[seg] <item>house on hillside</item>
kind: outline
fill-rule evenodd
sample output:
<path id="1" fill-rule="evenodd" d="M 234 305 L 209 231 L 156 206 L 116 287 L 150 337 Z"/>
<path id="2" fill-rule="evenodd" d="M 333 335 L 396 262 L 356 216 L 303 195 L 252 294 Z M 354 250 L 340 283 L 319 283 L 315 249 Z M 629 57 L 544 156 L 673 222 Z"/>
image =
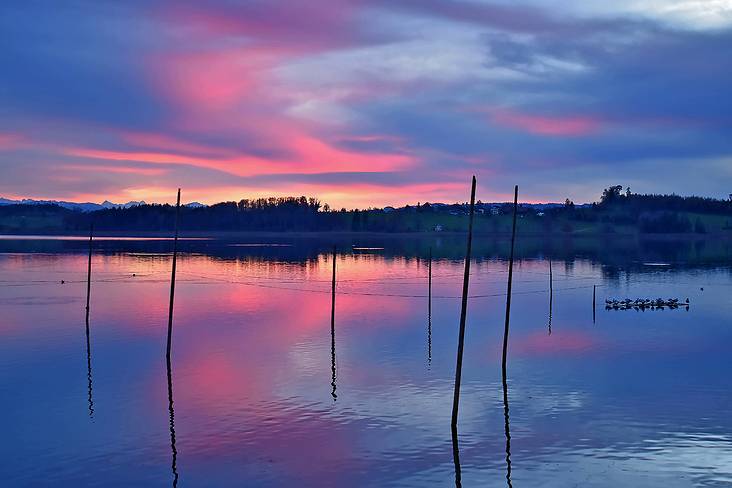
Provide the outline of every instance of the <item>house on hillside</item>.
<path id="1" fill-rule="evenodd" d="M 529 214 L 531 208 L 519 205 L 516 211 L 517 217 L 523 217 Z M 507 215 L 511 215 L 513 212 L 513 204 L 509 203 L 505 203 L 507 204 L 502 205 L 500 209 L 502 214 Z"/>

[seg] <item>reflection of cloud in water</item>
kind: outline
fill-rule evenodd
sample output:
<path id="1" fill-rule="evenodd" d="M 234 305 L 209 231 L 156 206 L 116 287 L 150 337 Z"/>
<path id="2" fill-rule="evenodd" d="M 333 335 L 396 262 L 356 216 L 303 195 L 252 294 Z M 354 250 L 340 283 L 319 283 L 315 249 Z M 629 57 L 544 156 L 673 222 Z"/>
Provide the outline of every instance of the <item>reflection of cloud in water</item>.
<path id="1" fill-rule="evenodd" d="M 285 471 L 294 476 L 309 476 L 316 472 L 331 473 L 336 477 L 356 476 L 358 483 L 400 479 L 405 487 L 433 480 L 435 472 L 449 473 L 452 469 L 449 424 L 453 384 L 451 380 L 439 380 L 425 387 L 418 384 L 378 385 L 353 390 L 339 389 L 339 401 L 333 404 L 324 394 L 317 395 L 303 384 L 277 392 L 278 400 L 252 404 L 240 411 L 239 415 L 229 415 L 224 422 L 214 423 L 222 432 L 210 432 L 212 424 L 190 429 L 185 443 L 205 458 L 215 458 L 214 463 L 227 459 L 258 459 L 275 461 L 264 469 Z M 500 385 L 489 388 L 471 384 L 464 392 L 460 424 L 473 425 L 475 429 L 460 430 L 461 441 L 465 438 L 465 450 L 470 450 L 486 430 L 477 426 L 485 417 L 487 405 L 496 414 L 495 418 L 502 423 Z M 505 441 L 502 430 L 496 430 L 492 439 L 497 453 Z M 501 469 L 503 459 L 496 455 L 495 468 Z M 341 478 L 342 485 L 332 482 L 331 486 L 346 486 L 349 480 Z M 350 466 L 354 472 L 350 475 L 345 466 Z"/>
<path id="2" fill-rule="evenodd" d="M 715 435 L 702 433 L 696 434 L 680 434 L 670 433 L 667 437 L 657 440 L 646 440 L 647 446 L 644 446 L 642 455 L 632 461 L 638 462 L 642 460 L 654 464 L 659 470 L 668 469 L 664 466 L 675 466 L 679 471 L 690 472 L 697 477 L 697 482 L 705 481 L 709 482 L 732 483 L 732 436 L 726 435 Z"/>
<path id="3" fill-rule="evenodd" d="M 598 348 L 597 339 L 590 334 L 582 331 L 574 330 L 559 329 L 554 332 L 553 336 L 549 337 L 544 330 L 538 330 L 528 333 L 524 333 L 512 339 L 511 348 L 510 352 L 515 355 L 532 357 L 558 355 L 564 356 L 571 355 L 580 355 L 589 353 Z"/>
<path id="4" fill-rule="evenodd" d="M 509 393 L 515 400 L 522 399 L 521 409 L 523 412 L 517 412 L 513 415 L 532 418 L 583 409 L 588 394 L 578 391 L 551 391 L 551 388 L 541 386 L 530 389 L 517 388 L 513 388 L 509 380 Z"/>
<path id="5" fill-rule="evenodd" d="M 84 297 L 54 296 L 45 297 L 41 296 L 25 296 L 23 297 L 0 298 L 0 303 L 11 305 L 32 305 L 30 306 L 39 305 L 41 306 L 46 305 L 65 305 L 83 301 Z"/>
<path id="6" fill-rule="evenodd" d="M 292 367 L 301 374 L 306 376 L 319 374 L 323 368 L 323 352 L 319 348 L 320 344 L 312 340 L 294 343 L 287 354 L 292 363 Z"/>
<path id="7" fill-rule="evenodd" d="M 179 262 L 172 358 L 175 376 L 175 421 L 181 471 L 192 485 L 241 483 L 260 486 L 433 486 L 454 480 L 450 426 L 458 300 L 436 299 L 432 310 L 432 368 L 427 370 L 427 299 L 366 294 L 427 295 L 427 268 L 414 260 L 349 254 L 338 256 L 336 323 L 338 402 L 331 398 L 331 259 L 325 256 L 300 262 L 263 261 L 258 258 L 228 260 L 185 254 Z M 546 261 L 525 261 L 515 270 L 517 297 L 512 312 L 508 370 L 513 483 L 515 487 L 616 486 L 673 487 L 732 482 L 732 443 L 728 434 L 730 404 L 726 373 L 729 360 L 729 272 L 631 274 L 632 281 L 622 281 L 618 295 L 636 296 L 648 288 L 670 297 L 693 285 L 693 308 L 688 314 L 649 314 L 599 315 L 597 327 L 589 326 L 591 287 L 584 286 L 591 269 L 578 260 L 570 271 L 555 270 L 553 336 L 546 335 Z M 169 255 L 95 255 L 92 299 L 95 357 L 101 372 L 94 377 L 95 425 L 105 427 L 98 411 L 124 426 L 133 417 L 128 437 L 112 437 L 109 447 L 126 466 L 141 466 L 151 461 L 138 459 L 138 450 L 169 448 L 161 370 L 169 287 Z M 45 355 L 54 366 L 38 374 L 39 346 L 82 360 L 86 256 L 1 257 L 7 281 L 39 280 L 42 285 L 4 287 L 0 333 L 24 349 L 16 356 L 32 367 L 13 369 L 6 381 L 25 397 L 6 406 L 12 417 L 46 419 L 35 406 L 21 415 L 15 405 L 42 405 L 50 396 L 47 388 L 26 389 L 27 380 L 46 382 L 45 374 L 74 378 L 74 385 L 59 381 L 59 404 L 72 395 L 76 412 L 84 411 L 83 372 L 66 375 L 57 355 Z M 505 486 L 506 457 L 499 353 L 492 348 L 501 341 L 491 319 L 503 310 L 504 297 L 472 300 L 468 307 L 470 341 L 457 424 L 464 486 Z M 505 293 L 505 262 L 476 262 L 471 294 Z M 458 296 L 461 263 L 434 261 L 434 294 L 441 296 Z M 157 419 L 129 406 L 132 401 L 156 405 Z M 105 365 L 113 360 L 120 379 L 104 378 Z M 114 386 L 115 408 L 101 408 Z M 15 435 L 13 449 L 37 435 Z M 167 481 L 170 452 L 162 460 Z M 56 419 L 74 423 L 59 409 Z M 709 436 L 702 432 L 723 432 L 725 436 Z"/>
<path id="8" fill-rule="evenodd" d="M 560 448 L 541 456 L 521 459 L 520 455 L 516 462 L 518 469 L 514 471 L 513 478 L 518 486 L 539 486 L 531 480 L 542 480 L 540 486 L 554 488 L 578 485 L 590 487 L 619 486 L 640 486 L 652 488 L 683 487 L 732 483 L 732 437 L 703 434 L 670 434 L 659 439 L 647 439 L 638 444 L 618 443 L 612 446 L 580 449 L 567 451 Z"/>
<path id="9" fill-rule="evenodd" d="M 237 243 L 233 244 L 228 244 L 229 247 L 292 247 L 292 244 L 270 243 Z"/>

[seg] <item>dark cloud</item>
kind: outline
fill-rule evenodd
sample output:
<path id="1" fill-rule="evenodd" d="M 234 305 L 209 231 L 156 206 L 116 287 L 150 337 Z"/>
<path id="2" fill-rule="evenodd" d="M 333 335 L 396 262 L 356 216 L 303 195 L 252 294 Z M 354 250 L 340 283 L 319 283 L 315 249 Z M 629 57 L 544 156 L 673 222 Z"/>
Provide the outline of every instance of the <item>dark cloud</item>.
<path id="1" fill-rule="evenodd" d="M 35 116 L 85 120 L 89 122 L 140 128 L 152 127 L 161 122 L 165 113 L 165 106 L 149 92 L 141 64 L 145 55 L 128 40 L 136 35 L 135 25 L 142 22 L 142 18 L 127 9 L 112 8 L 109 3 L 77 2 L 14 2 L 4 2 L 0 16 L 0 66 L 0 113 L 4 117 Z"/>
<path id="2" fill-rule="evenodd" d="M 568 15 L 562 15 L 556 11 L 549 13 L 546 9 L 531 5 L 503 4 L 493 4 L 485 2 L 432 0 L 381 0 L 377 3 L 387 7 L 400 9 L 411 14 L 420 14 L 467 23 L 481 25 L 502 31 L 529 34 L 567 36 L 580 36 L 594 34 L 600 31 L 624 29 L 627 25 L 627 21 L 622 19 L 578 19 Z"/>
<path id="3" fill-rule="evenodd" d="M 645 22 L 617 21 L 609 24 L 604 36 L 590 36 L 591 29 L 574 29 L 566 33 L 545 30 L 530 39 L 517 40 L 498 35 L 486 36 L 486 46 L 497 64 L 529 74 L 525 79 L 506 81 L 488 81 L 482 86 L 463 87 L 452 111 L 438 106 L 428 110 L 403 104 L 391 106 L 381 105 L 369 113 L 377 120 L 375 125 L 408 138 L 417 146 L 463 155 L 485 155 L 493 158 L 505 171 L 528 169 L 537 161 L 550 162 L 558 167 L 589 163 L 636 165 L 639 160 L 665 158 L 672 161 L 695 157 L 719 157 L 732 153 L 732 91 L 732 64 L 728 61 L 732 46 L 732 30 L 719 30 L 705 33 L 667 29 Z M 457 110 L 462 100 L 493 106 L 502 106 L 536 117 L 586 116 L 598 121 L 596 134 L 557 137 L 499 125 L 486 113 Z M 578 68 L 541 75 L 536 69 L 536 64 L 548 59 L 575 64 Z"/>

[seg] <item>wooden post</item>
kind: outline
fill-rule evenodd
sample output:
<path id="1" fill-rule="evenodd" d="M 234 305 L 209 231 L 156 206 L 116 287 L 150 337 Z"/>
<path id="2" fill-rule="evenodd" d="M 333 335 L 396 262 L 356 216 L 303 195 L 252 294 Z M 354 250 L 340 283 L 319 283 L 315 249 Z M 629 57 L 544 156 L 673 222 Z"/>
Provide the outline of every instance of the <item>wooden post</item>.
<path id="1" fill-rule="evenodd" d="M 429 249 L 428 274 L 428 370 L 431 366 L 431 305 L 432 293 L 431 289 L 432 285 L 432 246 Z"/>
<path id="2" fill-rule="evenodd" d="M 91 362 L 90 335 L 89 314 L 90 316 L 90 296 L 91 276 L 92 254 L 93 232 L 93 224 L 90 224 L 89 252 L 88 259 L 87 293 L 86 308 L 86 332 L 87 352 L 88 374 L 87 373 L 88 381 L 88 392 L 89 414 L 93 419 L 93 414 L 92 383 Z"/>
<path id="3" fill-rule="evenodd" d="M 518 195 L 518 184 L 515 188 L 513 224 L 510 253 L 509 268 L 507 291 L 507 296 L 506 313 L 504 335 L 503 347 L 502 370 L 504 378 L 506 377 L 506 366 L 507 350 L 509 327 L 510 310 L 511 300 L 512 274 L 514 255 L 514 250 L 516 226 L 517 203 Z"/>
<path id="4" fill-rule="evenodd" d="M 596 305 L 596 285 L 593 284 L 593 323 L 595 323 Z"/>
<path id="5" fill-rule="evenodd" d="M 336 366 L 335 343 L 335 302 L 336 280 L 336 253 L 337 249 L 335 244 L 333 250 L 333 263 L 332 286 L 332 297 L 331 320 L 331 356 L 332 378 L 331 387 L 332 385 L 332 390 L 331 394 L 335 403 L 337 401 L 336 386 Z"/>
<path id="6" fill-rule="evenodd" d="M 457 423 L 462 364 L 463 356 L 465 327 L 467 306 L 470 263 L 471 256 L 472 234 L 474 209 L 476 182 L 475 176 L 472 177 L 472 184 L 470 206 L 469 223 L 463 285 L 462 304 L 461 311 L 459 335 L 455 381 L 452 415 L 452 420 L 451 424 L 453 428 L 456 428 Z"/>
<path id="7" fill-rule="evenodd" d="M 337 247 L 335 244 L 333 247 L 333 258 L 332 281 L 332 294 L 333 310 L 334 308 L 335 300 L 336 278 L 336 259 Z"/>
<path id="8" fill-rule="evenodd" d="M 553 290 L 553 282 L 552 263 L 550 259 L 549 264 L 549 274 L 550 282 L 549 280 L 550 288 L 550 292 L 554 291 Z"/>
<path id="9" fill-rule="evenodd" d="M 428 313 L 431 318 L 431 299 L 432 295 L 431 291 L 432 285 L 432 247 L 430 247 L 429 250 L 428 273 Z"/>
<path id="10" fill-rule="evenodd" d="M 514 250 L 516 226 L 517 203 L 518 197 L 518 184 L 515 188 L 514 206 L 513 225 L 511 243 L 509 265 L 509 271 L 507 289 L 507 297 L 506 314 L 504 334 L 502 364 L 502 382 L 504 397 L 504 413 L 505 421 L 507 474 L 506 475 L 508 486 L 512 488 L 511 479 L 510 441 L 508 400 L 507 387 L 507 372 L 506 368 L 507 358 L 507 350 L 510 312 L 513 262 L 514 258 Z"/>
<path id="11" fill-rule="evenodd" d="M 91 277 L 92 255 L 93 233 L 93 222 L 90 226 L 89 248 L 88 259 L 88 269 L 87 292 L 86 309 L 87 325 L 88 327 L 88 322 L 90 306 L 90 295 Z"/>
<path id="12" fill-rule="evenodd" d="M 172 265 L 171 286 L 170 294 L 169 313 L 168 333 L 167 340 L 167 349 L 166 356 L 170 361 L 172 334 L 173 312 L 175 281 L 176 270 L 177 250 L 179 225 L 180 205 L 180 187 L 177 194 L 176 215 L 174 243 L 174 248 Z"/>
<path id="13" fill-rule="evenodd" d="M 550 288 L 550 293 L 549 316 L 549 322 L 548 326 L 549 330 L 548 334 L 551 335 L 552 312 L 553 302 L 553 282 L 552 263 L 550 259 L 549 264 L 549 274 L 550 282 L 549 280 Z"/>

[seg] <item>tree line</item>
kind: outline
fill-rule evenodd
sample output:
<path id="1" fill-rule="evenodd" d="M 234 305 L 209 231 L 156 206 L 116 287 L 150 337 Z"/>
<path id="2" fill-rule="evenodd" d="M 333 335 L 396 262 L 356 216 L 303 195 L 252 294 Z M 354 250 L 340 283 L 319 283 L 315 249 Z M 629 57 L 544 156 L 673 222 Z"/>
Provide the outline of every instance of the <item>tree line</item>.
<path id="1" fill-rule="evenodd" d="M 457 203 L 450 205 L 425 203 L 401 208 L 334 210 L 316 198 L 302 196 L 244 199 L 197 207 L 182 206 L 180 210 L 180 231 L 256 231 L 289 232 L 330 231 L 343 232 L 385 232 L 464 231 L 467 227 L 467 203 Z M 580 224 L 592 224 L 601 232 L 613 232 L 619 226 L 633 227 L 642 233 L 706 233 L 710 227 L 700 216 L 709 221 L 715 215 L 721 229 L 729 229 L 729 219 L 732 215 L 732 201 L 692 196 L 635 194 L 617 184 L 606 188 L 597 202 L 588 207 L 577 207 L 568 198 L 564 205 L 542 210 L 525 205 L 519 215 L 525 231 L 541 233 L 571 232 Z M 17 204 L 0 206 L 0 232 L 19 232 L 48 231 L 83 233 L 93 223 L 96 230 L 118 232 L 173 231 L 175 224 L 176 207 L 170 205 L 150 204 L 103 209 L 90 212 L 68 209 L 55 204 Z M 477 202 L 476 229 L 480 232 L 504 232 L 513 210 L 513 205 L 504 206 L 499 215 L 491 215 L 498 207 Z"/>

